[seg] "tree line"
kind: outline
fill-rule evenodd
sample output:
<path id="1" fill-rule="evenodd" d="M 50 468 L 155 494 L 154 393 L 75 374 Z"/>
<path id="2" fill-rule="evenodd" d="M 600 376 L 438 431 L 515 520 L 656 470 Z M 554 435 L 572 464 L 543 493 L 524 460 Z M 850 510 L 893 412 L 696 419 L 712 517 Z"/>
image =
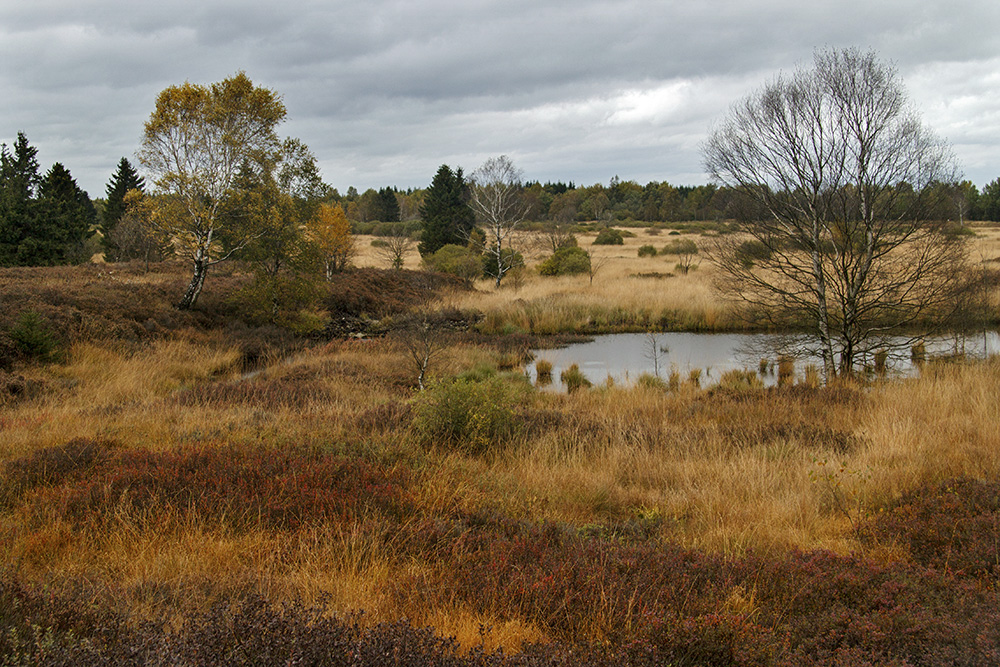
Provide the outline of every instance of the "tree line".
<path id="1" fill-rule="evenodd" d="M 920 121 L 905 109 L 905 97 L 894 70 L 868 54 L 850 50 L 818 53 L 816 70 L 762 89 L 736 106 L 723 129 L 712 134 L 705 149 L 706 168 L 715 184 L 688 187 L 613 179 L 606 185 L 524 182 L 522 173 L 507 156 L 491 158 L 470 174 L 443 164 L 426 189 L 401 191 L 393 187 L 341 194 L 321 180 L 314 155 L 302 141 L 276 133 L 287 112 L 277 92 L 254 85 L 243 72 L 210 86 L 187 83 L 162 90 L 146 123 L 138 158 L 154 186 L 147 194 L 145 181 L 124 157 L 109 182 L 101 214 L 60 163 L 40 177 L 35 151 L 20 133 L 12 151 L 3 146 L 0 176 L 0 264 L 54 264 L 86 260 L 87 241 L 99 230 L 106 260 L 153 259 L 175 254 L 189 262 L 192 278 L 177 306 L 188 309 L 196 303 L 212 265 L 238 258 L 254 269 L 255 279 L 240 297 L 257 318 L 274 322 L 290 305 L 309 303 L 315 274 L 330 277 L 346 265 L 352 251 L 351 231 L 380 233 L 376 223 L 385 223 L 385 254 L 398 269 L 416 231 L 424 261 L 469 263 L 468 276 L 488 275 L 497 287 L 521 261 L 511 232 L 538 223 L 558 232 L 584 220 L 611 223 L 728 219 L 755 242 L 720 249 L 717 259 L 735 280 L 732 291 L 776 314 L 786 307 L 836 321 L 819 321 L 829 375 L 851 371 L 855 348 L 874 331 L 912 321 L 930 299 L 912 301 L 914 284 L 933 272 L 921 265 L 911 280 L 901 250 L 924 249 L 920 257 L 961 245 L 943 234 L 971 219 L 1000 219 L 1000 178 L 979 191 L 970 181 L 958 181 L 939 141 L 922 146 Z M 863 137 L 869 126 L 844 131 L 859 116 L 887 136 Z M 935 266 L 938 284 L 957 272 L 944 263 Z M 552 250 L 561 251 L 561 234 L 554 233 Z M 845 312 L 833 313 L 830 303 L 840 304 Z M 834 350 L 833 339 L 849 347 Z M 872 293 L 871 279 L 882 280 Z"/>

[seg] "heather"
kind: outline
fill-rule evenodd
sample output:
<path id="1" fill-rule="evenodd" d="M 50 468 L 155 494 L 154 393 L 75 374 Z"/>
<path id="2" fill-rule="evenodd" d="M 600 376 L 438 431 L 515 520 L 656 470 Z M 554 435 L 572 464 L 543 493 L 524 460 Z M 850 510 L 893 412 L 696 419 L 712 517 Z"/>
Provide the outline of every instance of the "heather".
<path id="1" fill-rule="evenodd" d="M 329 312 L 368 328 L 363 340 L 320 329 L 305 333 L 243 321 L 223 289 L 248 280 L 240 271 L 213 276 L 197 309 L 181 313 L 171 305 L 171 293 L 184 276 L 169 265 L 0 271 L 13 310 L 3 311 L 0 331 L 16 333 L 0 381 L 0 651 L 3 664 L 626 665 L 991 665 L 1000 660 L 997 576 L 1000 370 L 996 361 L 929 361 L 921 377 L 903 381 L 863 380 L 826 386 L 791 381 L 766 389 L 745 370 L 708 389 L 689 381 L 583 386 L 569 394 L 541 392 L 519 370 L 551 312 L 538 308 L 539 292 L 589 278 L 535 276 L 521 291 L 485 292 L 437 275 L 391 270 L 345 271 L 325 297 Z M 505 335 L 488 333 L 502 300 L 538 319 Z M 421 392 L 412 345 L 428 324 L 426 388 Z M 620 261 L 657 263 L 626 245 Z M 702 269 L 660 281 L 694 284 Z M 607 264 L 607 282 L 635 282 Z"/>

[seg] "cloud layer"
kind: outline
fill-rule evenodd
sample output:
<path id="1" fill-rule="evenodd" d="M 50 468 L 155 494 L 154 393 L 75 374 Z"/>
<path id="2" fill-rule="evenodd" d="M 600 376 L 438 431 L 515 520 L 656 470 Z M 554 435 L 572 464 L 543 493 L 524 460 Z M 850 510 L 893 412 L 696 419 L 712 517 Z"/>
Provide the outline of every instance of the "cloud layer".
<path id="1" fill-rule="evenodd" d="M 100 196 L 121 155 L 132 158 L 158 91 L 186 80 L 209 84 L 244 69 L 255 82 L 282 93 L 290 116 L 282 131 L 305 141 L 319 158 L 326 180 L 336 187 L 425 187 L 442 162 L 472 170 L 488 156 L 507 153 L 531 179 L 605 183 L 612 177 L 691 184 L 706 182 L 697 146 L 732 102 L 780 72 L 808 62 L 815 47 L 870 47 L 896 63 L 925 122 L 951 141 L 968 177 L 980 186 L 1000 175 L 1000 97 L 995 94 L 1000 82 L 1000 6 L 986 0 L 945 3 L 869 2 L 718 1 L 701 3 L 665 1 L 464 0 L 334 2 L 301 0 L 251 5 L 233 0 L 161 0 L 154 4 L 117 1 L 0 0 L 1 138 L 9 144 L 20 129 L 39 150 L 43 167 L 61 160 L 93 196 Z"/>

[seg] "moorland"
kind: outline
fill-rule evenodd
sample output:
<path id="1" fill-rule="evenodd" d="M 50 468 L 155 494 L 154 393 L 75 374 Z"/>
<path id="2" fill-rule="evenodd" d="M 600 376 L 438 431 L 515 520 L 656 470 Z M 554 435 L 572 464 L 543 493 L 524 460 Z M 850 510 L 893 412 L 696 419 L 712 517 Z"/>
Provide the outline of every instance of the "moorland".
<path id="1" fill-rule="evenodd" d="M 561 336 L 655 329 L 729 331 L 749 327 L 714 290 L 709 261 L 679 272 L 674 257 L 638 256 L 638 247 L 712 232 L 654 227 L 634 230 L 621 246 L 592 246 L 601 268 L 594 275 L 542 276 L 531 270 L 547 253 L 525 243 L 528 270 L 497 288 L 424 271 L 414 250 L 399 270 L 382 268 L 370 237 L 357 237 L 356 267 L 333 276 L 314 315 L 325 325 L 308 331 L 247 323 L 229 297 L 250 279 L 235 263 L 215 269 L 196 309 L 173 308 L 189 277 L 187 266 L 167 262 L 0 269 L 0 652 L 4 664 L 668 665 L 992 665 L 1000 660 L 1000 360 L 928 360 L 919 377 L 893 381 L 870 377 L 832 383 L 792 382 L 766 389 L 744 372 L 712 386 L 607 383 L 566 394 L 540 392 L 523 378 L 529 350 Z M 1000 268 L 1000 230 L 977 224 L 976 251 L 989 276 Z M 369 323 L 368 336 L 336 327 L 359 319 Z M 991 281 L 992 312 L 1000 312 L 996 280 Z M 426 360 L 426 389 L 417 384 Z"/>

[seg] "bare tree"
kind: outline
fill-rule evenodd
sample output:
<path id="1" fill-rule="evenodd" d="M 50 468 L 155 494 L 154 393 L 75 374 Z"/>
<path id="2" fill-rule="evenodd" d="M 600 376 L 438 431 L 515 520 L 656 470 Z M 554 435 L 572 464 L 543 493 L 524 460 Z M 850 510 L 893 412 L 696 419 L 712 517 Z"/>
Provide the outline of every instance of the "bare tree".
<path id="1" fill-rule="evenodd" d="M 393 268 L 398 270 L 403 268 L 404 264 L 405 256 L 412 250 L 416 243 L 406 232 L 403 225 L 395 225 L 389 235 L 379 239 L 380 243 L 377 249 L 378 256 Z"/>
<path id="2" fill-rule="evenodd" d="M 488 159 L 471 175 L 472 189 L 471 205 L 486 232 L 487 242 L 487 252 L 491 259 L 487 263 L 486 273 L 495 279 L 495 285 L 498 289 L 505 274 L 518 264 L 518 257 L 511 244 L 512 234 L 519 224 L 525 220 L 530 206 L 522 197 L 522 173 L 506 155 Z"/>
<path id="3" fill-rule="evenodd" d="M 948 146 L 927 130 L 910 108 L 896 69 L 879 61 L 875 53 L 852 49 L 817 51 L 812 69 L 800 69 L 789 77 L 781 76 L 736 104 L 703 146 L 704 165 L 715 181 L 735 190 L 743 209 L 739 225 L 743 233 L 721 241 L 713 251 L 726 291 L 756 308 L 755 312 L 782 324 L 807 322 L 816 332 L 827 378 L 851 373 L 868 352 L 891 345 L 889 334 L 910 325 L 931 323 L 953 306 L 965 272 L 966 247 L 960 238 L 942 233 L 944 225 L 933 217 L 938 182 L 954 182 L 954 162 Z"/>
<path id="4" fill-rule="evenodd" d="M 420 391 L 425 390 L 425 382 L 431 361 L 446 348 L 447 338 L 444 331 L 434 322 L 426 316 L 421 319 L 414 319 L 409 322 L 397 332 L 396 337 L 402 343 L 414 365 L 417 375 L 417 381 Z"/>
<path id="5" fill-rule="evenodd" d="M 670 352 L 668 347 L 660 344 L 660 334 L 650 331 L 645 334 L 644 349 L 644 356 L 652 362 L 654 367 L 654 375 L 659 378 L 660 372 L 661 360 Z"/>
<path id="6" fill-rule="evenodd" d="M 592 249 L 586 251 L 588 262 L 587 269 L 588 267 L 589 284 L 592 285 L 595 277 L 603 266 L 606 264 L 609 258 L 606 256 L 597 257 Z"/>

